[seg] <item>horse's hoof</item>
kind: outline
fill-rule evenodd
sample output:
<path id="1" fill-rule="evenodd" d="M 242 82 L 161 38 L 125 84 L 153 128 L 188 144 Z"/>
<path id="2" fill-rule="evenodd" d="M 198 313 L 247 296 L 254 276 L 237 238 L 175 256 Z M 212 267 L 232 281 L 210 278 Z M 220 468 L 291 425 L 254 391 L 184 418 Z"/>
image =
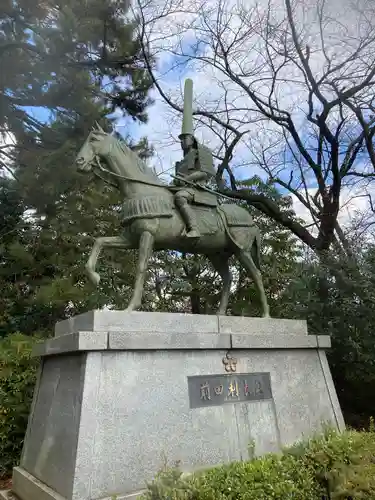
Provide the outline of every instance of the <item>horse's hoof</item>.
<path id="1" fill-rule="evenodd" d="M 90 272 L 89 275 L 90 279 L 95 286 L 98 286 L 101 278 L 99 274 L 95 272 Z"/>
<path id="2" fill-rule="evenodd" d="M 130 305 L 124 310 L 125 313 L 129 313 L 134 312 L 137 308 L 136 306 Z"/>

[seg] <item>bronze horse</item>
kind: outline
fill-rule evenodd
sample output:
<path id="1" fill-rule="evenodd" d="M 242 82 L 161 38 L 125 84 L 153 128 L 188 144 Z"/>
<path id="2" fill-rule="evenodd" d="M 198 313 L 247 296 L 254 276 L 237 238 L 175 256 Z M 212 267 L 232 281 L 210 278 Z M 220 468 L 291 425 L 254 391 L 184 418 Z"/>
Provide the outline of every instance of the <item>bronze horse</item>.
<path id="1" fill-rule="evenodd" d="M 225 203 L 214 206 L 194 205 L 197 215 L 201 237 L 196 241 L 184 236 L 185 225 L 181 216 L 174 204 L 174 195 L 170 186 L 163 183 L 130 148 L 113 136 L 106 133 L 98 127 L 92 130 L 77 156 L 76 161 L 78 170 L 82 172 L 92 172 L 99 176 L 107 175 L 115 182 L 124 199 L 123 211 L 124 223 L 124 231 L 121 236 L 101 237 L 96 239 L 86 266 L 90 279 L 97 285 L 101 278 L 95 270 L 99 254 L 103 248 L 115 247 L 125 249 L 139 249 L 139 254 L 135 284 L 133 294 L 126 311 L 130 312 L 139 308 L 142 300 L 144 283 L 149 260 L 154 250 L 169 249 L 189 253 L 206 255 L 222 278 L 223 285 L 218 315 L 226 315 L 232 279 L 228 262 L 231 256 L 235 255 L 256 284 L 261 300 L 263 317 L 269 317 L 269 308 L 259 267 L 260 233 L 251 216 L 244 208 L 231 203 Z"/>

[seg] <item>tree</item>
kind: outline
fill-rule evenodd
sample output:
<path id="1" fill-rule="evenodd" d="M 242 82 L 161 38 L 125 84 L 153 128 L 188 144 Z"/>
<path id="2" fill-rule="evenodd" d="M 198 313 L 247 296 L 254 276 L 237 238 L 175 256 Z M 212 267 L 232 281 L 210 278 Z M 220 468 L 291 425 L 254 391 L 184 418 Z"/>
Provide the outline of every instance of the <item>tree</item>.
<path id="1" fill-rule="evenodd" d="M 358 427 L 368 425 L 369 418 L 373 415 L 374 409 L 372 394 L 375 381 L 375 340 L 373 315 L 374 291 L 374 246 L 363 244 L 356 251 L 361 273 L 367 280 L 355 284 L 355 294 L 335 281 L 319 264 L 316 258 L 309 257 L 300 261 L 294 277 L 280 298 L 285 316 L 292 318 L 307 319 L 310 334 L 330 334 L 332 339 L 332 347 L 327 353 L 335 385 L 347 425 Z M 322 278 L 326 281 L 325 302 L 321 300 L 320 286 Z M 364 294 L 362 289 L 363 285 L 367 287 L 366 294 L 371 300 L 367 301 L 359 300 Z"/>
<path id="2" fill-rule="evenodd" d="M 84 140 L 68 123 L 56 122 L 45 129 L 59 128 L 58 135 L 62 142 L 49 147 L 47 142 L 37 142 L 37 151 L 27 150 L 27 167 L 20 165 L 15 171 L 18 180 L 7 179 L 3 181 L 2 198 L 0 205 L 0 212 L 9 229 L 1 241 L 0 278 L 3 291 L 0 306 L 2 321 L 0 328 L 2 334 L 13 331 L 49 333 L 57 321 L 71 315 L 86 310 L 113 304 L 119 307 L 123 306 L 132 281 L 134 264 L 132 254 L 127 254 L 121 263 L 121 256 L 109 254 L 109 259 L 102 263 L 105 268 L 103 281 L 99 290 L 92 287 L 85 276 L 84 267 L 95 237 L 121 231 L 120 200 L 117 191 L 110 186 L 87 182 L 87 178 L 78 174 L 74 165 L 75 154 Z M 17 203 L 21 200 L 20 215 L 10 218 L 6 212 L 8 205 Z"/>
<path id="3" fill-rule="evenodd" d="M 123 22 L 127 7 L 124 3 L 91 1 L 83 3 L 71 1 L 63 5 L 39 7 L 32 3 L 10 3 L 0 14 L 0 59 L 4 63 L 19 56 L 21 64 L 6 65 L 0 92 L 3 126 L 15 136 L 16 144 L 8 165 L 14 178 L 4 178 L 0 187 L 0 256 L 0 281 L 3 292 L 0 302 L 0 335 L 15 331 L 50 334 L 55 322 L 72 314 L 104 305 L 123 306 L 132 283 L 133 263 L 132 254 L 127 254 L 123 263 L 110 257 L 105 263 L 106 269 L 100 290 L 95 290 L 85 277 L 84 266 L 95 237 L 121 231 L 119 210 L 122 202 L 112 186 L 99 186 L 78 174 L 74 165 L 75 156 L 85 139 L 93 123 L 98 120 L 111 131 L 111 123 L 105 117 L 116 105 L 115 96 L 122 95 L 122 114 L 134 120 L 145 121 L 150 81 L 142 68 L 133 24 Z M 145 159 L 152 152 L 143 138 L 139 144 L 132 144 Z M 33 107 L 42 106 L 50 118 L 39 120 L 33 117 Z M 119 55 L 130 58 L 127 64 L 116 62 Z"/>
<path id="4" fill-rule="evenodd" d="M 245 201 L 240 204 L 248 208 L 260 230 L 262 237 L 261 260 L 261 267 L 264 283 L 273 317 L 287 317 L 282 298 L 298 271 L 300 260 L 302 256 L 302 248 L 297 238 L 281 225 L 252 207 L 248 207 Z M 237 268 L 237 285 L 232 297 L 231 304 L 232 315 L 241 315 L 256 316 L 260 314 L 261 308 L 254 284 L 245 277 L 242 268 Z M 251 189 L 253 193 L 267 197 L 279 206 L 281 212 L 290 217 L 295 216 L 290 197 L 283 197 L 272 183 L 265 183 L 256 176 L 251 179 L 237 183 L 240 189 Z"/>
<path id="5" fill-rule="evenodd" d="M 374 7 L 369 1 L 352 7 L 346 1 L 340 13 L 325 1 L 283 0 L 283 6 L 271 0 L 263 6 L 257 2 L 250 7 L 242 3 L 235 5 L 225 0 L 214 5 L 193 1 L 187 4 L 177 1 L 144 2 L 138 0 L 142 45 L 156 55 L 161 51 L 169 53 L 174 62 L 172 70 L 181 65 L 186 74 L 194 71 L 205 76 L 200 83 L 201 102 L 197 102 L 195 116 L 200 124 L 204 126 L 211 143 L 216 140 L 216 153 L 220 162 L 217 181 L 228 195 L 222 180 L 225 170 L 230 184 L 229 195 L 247 201 L 286 228 L 327 261 L 327 252 L 333 246 L 347 254 L 350 250 L 337 219 L 343 190 L 354 183 L 374 178 L 375 157 L 373 149 L 374 123 L 375 41 Z M 240 189 L 232 166 L 259 168 L 267 179 L 294 195 L 310 212 L 314 224 L 309 227 L 282 212 L 270 198 L 245 189 Z M 165 86 L 165 67 L 162 78 L 149 64 L 149 70 L 161 96 L 175 112 L 181 112 L 181 102 Z"/>
<path id="6" fill-rule="evenodd" d="M 55 136 L 56 129 L 46 130 L 44 124 L 46 120 L 52 120 L 64 115 L 73 120 L 76 116 L 83 133 L 87 134 L 94 120 L 116 109 L 135 120 L 146 121 L 146 108 L 150 101 L 148 97 L 151 82 L 142 60 L 141 48 L 134 32 L 135 26 L 127 17 L 128 2 L 90 0 L 83 2 L 72 0 L 55 4 L 41 3 L 34 0 L 20 0 L 13 2 L 6 0 L 0 10 L 0 62 L 2 70 L 0 80 L 0 132 L 14 135 L 17 149 L 27 149 L 31 137 L 37 137 L 42 130 L 49 135 L 49 141 L 58 143 L 60 139 Z M 9 161 L 14 161 L 14 155 L 10 154 L 9 149 L 1 148 L 0 153 L 0 167 L 8 167 Z M 77 104 L 84 101 L 103 105 L 96 117 L 90 114 L 90 109 Z"/>

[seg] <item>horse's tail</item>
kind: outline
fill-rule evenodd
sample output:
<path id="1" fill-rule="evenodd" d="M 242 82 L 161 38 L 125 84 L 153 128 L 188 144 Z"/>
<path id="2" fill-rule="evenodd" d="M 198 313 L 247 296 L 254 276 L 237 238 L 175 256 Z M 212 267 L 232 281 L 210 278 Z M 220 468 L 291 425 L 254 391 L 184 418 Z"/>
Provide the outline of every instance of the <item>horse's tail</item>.
<path id="1" fill-rule="evenodd" d="M 217 207 L 217 211 L 222 221 L 224 226 L 225 232 L 232 242 L 237 248 L 241 250 L 245 250 L 233 236 L 231 233 L 230 228 L 228 224 L 225 211 L 223 210 L 221 206 Z"/>
<path id="2" fill-rule="evenodd" d="M 260 233 L 258 229 L 255 234 L 253 242 L 250 250 L 252 258 L 258 270 L 260 271 L 260 250 L 261 244 Z"/>
<path id="3" fill-rule="evenodd" d="M 236 213 L 230 213 L 234 210 L 232 208 L 228 214 L 223 205 L 218 207 L 218 212 L 223 223 L 225 231 L 227 235 L 236 248 L 245 252 L 250 252 L 252 258 L 259 271 L 260 269 L 260 258 L 261 238 L 259 229 L 253 221 L 251 217 L 250 222 L 245 220 L 249 215 L 247 211 L 244 210 L 244 214 L 240 214 L 242 210 Z M 233 228 L 234 232 L 241 227 L 242 231 L 248 229 L 251 234 L 250 239 L 246 238 L 241 242 L 232 234 L 230 221 L 228 224 L 227 216 L 241 216 L 246 214 L 247 217 L 243 220 L 237 220 Z"/>

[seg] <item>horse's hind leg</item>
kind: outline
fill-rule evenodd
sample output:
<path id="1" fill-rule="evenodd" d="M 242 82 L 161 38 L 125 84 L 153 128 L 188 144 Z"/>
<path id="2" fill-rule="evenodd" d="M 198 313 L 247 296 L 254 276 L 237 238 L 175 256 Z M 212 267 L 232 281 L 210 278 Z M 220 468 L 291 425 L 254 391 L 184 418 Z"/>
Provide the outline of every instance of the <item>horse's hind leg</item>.
<path id="1" fill-rule="evenodd" d="M 145 278 L 148 267 L 149 260 L 152 254 L 154 239 L 153 235 L 149 231 L 144 231 L 141 235 L 139 243 L 139 252 L 137 270 L 136 279 L 132 298 L 126 310 L 128 312 L 138 309 L 141 305 Z"/>
<path id="2" fill-rule="evenodd" d="M 209 258 L 215 269 L 221 277 L 222 281 L 222 291 L 220 301 L 219 309 L 217 313 L 219 315 L 226 315 L 229 299 L 231 283 L 232 283 L 232 275 L 229 268 L 229 255 L 227 254 L 220 255 L 219 253 L 215 255 L 210 255 Z"/>
<path id="3" fill-rule="evenodd" d="M 253 279 L 255 283 L 259 293 L 262 306 L 262 317 L 269 317 L 269 307 L 267 299 L 264 288 L 262 276 L 260 272 L 256 266 L 254 262 L 250 251 L 239 250 L 238 254 L 238 258 L 240 262 L 248 273 Z"/>

